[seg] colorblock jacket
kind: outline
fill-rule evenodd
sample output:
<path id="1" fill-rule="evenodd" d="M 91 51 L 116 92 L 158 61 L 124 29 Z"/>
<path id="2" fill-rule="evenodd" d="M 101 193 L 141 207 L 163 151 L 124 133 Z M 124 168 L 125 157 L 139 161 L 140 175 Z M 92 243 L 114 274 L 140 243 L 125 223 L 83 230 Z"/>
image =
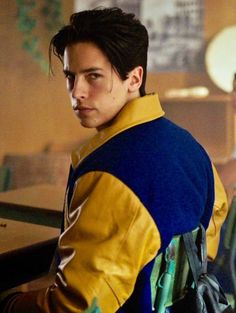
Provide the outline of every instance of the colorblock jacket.
<path id="1" fill-rule="evenodd" d="M 9 312 L 19 313 L 32 312 L 56 313 L 83 312 L 91 303 L 93 298 L 97 297 L 102 313 L 151 313 L 150 277 L 154 258 L 165 249 L 173 236 L 192 230 L 202 223 L 207 230 L 208 252 L 209 258 L 214 259 L 217 252 L 220 229 L 227 213 L 227 204 L 225 192 L 217 174 L 204 149 L 187 131 L 179 127 L 164 117 L 157 95 L 150 95 L 133 100 L 126 104 L 110 126 L 102 130 L 86 145 L 77 153 L 72 154 L 72 163 L 65 203 L 64 228 L 59 240 L 58 247 L 60 259 L 54 285 L 44 290 L 26 293 L 17 297 Z"/>

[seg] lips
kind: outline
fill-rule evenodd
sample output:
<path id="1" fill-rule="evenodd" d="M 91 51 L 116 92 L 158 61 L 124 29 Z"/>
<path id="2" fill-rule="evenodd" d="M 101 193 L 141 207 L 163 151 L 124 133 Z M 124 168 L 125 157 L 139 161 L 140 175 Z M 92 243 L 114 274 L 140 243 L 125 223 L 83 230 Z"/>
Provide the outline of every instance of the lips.
<path id="1" fill-rule="evenodd" d="M 88 107 L 78 107 L 77 110 L 82 111 L 94 110 L 92 108 Z"/>
<path id="2" fill-rule="evenodd" d="M 89 107 L 83 107 L 79 106 L 81 107 L 74 107 L 73 109 L 76 114 L 80 116 L 84 116 L 90 114 L 93 110 L 94 112 L 94 109 Z"/>

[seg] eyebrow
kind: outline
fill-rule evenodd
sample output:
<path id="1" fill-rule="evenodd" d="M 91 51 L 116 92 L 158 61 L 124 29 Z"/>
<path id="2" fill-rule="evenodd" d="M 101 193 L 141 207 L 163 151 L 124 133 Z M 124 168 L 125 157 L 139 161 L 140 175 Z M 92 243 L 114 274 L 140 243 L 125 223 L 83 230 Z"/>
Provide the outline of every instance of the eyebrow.
<path id="1" fill-rule="evenodd" d="M 80 71 L 79 72 L 79 73 L 84 74 L 84 73 L 88 73 L 96 71 L 101 71 L 104 69 L 97 67 L 93 67 L 85 69 L 84 69 Z M 64 74 L 74 75 L 77 74 L 67 69 L 63 69 Z"/>

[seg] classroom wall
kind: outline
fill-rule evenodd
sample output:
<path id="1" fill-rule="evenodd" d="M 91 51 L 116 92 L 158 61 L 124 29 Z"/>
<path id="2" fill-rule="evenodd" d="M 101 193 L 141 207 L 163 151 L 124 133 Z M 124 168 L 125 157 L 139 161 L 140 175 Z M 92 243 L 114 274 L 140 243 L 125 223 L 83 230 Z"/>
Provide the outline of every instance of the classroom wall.
<path id="1" fill-rule="evenodd" d="M 39 66 L 26 51 L 22 49 L 22 35 L 18 29 L 16 16 L 17 12 L 16 1 L 1 0 L 0 5 L 0 37 L 1 41 L 0 58 L 0 88 L 1 92 L 0 123 L 0 160 L 6 153 L 36 153 L 53 143 L 59 144 L 71 141 L 81 141 L 93 135 L 94 131 L 82 128 L 71 109 L 65 86 L 64 78 L 61 72 L 61 64 L 54 58 L 54 65 L 55 77 L 50 77 L 41 71 Z M 213 95 L 222 93 L 209 79 L 205 71 L 194 73 L 154 73 L 149 73 L 147 81 L 147 92 L 157 91 L 162 96 L 168 88 L 190 87 L 196 85 L 204 85 L 208 87 Z M 219 31 L 226 26 L 236 24 L 236 7 L 235 0 L 228 0 L 226 5 L 224 0 L 215 1 L 211 0 L 205 0 L 205 36 L 206 44 Z M 73 9 L 73 0 L 62 0 L 64 19 L 66 22 Z M 45 32 L 44 28 L 38 28 L 38 36 L 43 39 L 39 45 L 47 58 L 48 42 L 45 38 Z"/>
<path id="2" fill-rule="evenodd" d="M 35 62 L 29 53 L 22 48 L 22 35 L 17 27 L 17 21 L 16 17 L 17 11 L 16 1 L 1 0 L 0 3 L 0 36 L 1 40 L 0 59 L 0 86 L 1 90 L 0 105 L 0 158 L 7 153 L 18 153 L 22 154 L 31 153 L 36 153 L 47 147 L 52 143 L 63 143 L 69 141 L 79 141 L 91 136 L 91 131 L 81 127 L 78 121 L 72 111 L 66 90 L 65 81 L 62 71 L 62 67 L 59 61 L 55 57 L 53 60 L 54 72 L 54 76 L 50 76 L 42 71 L 37 62 Z M 72 7 L 73 1 L 62 1 L 63 5 L 64 19 L 67 20 L 72 11 Z M 48 52 L 48 41 L 43 39 L 40 45 L 46 59 Z M 44 39 L 45 35 L 45 30 L 42 26 L 38 31 L 38 37 Z"/>

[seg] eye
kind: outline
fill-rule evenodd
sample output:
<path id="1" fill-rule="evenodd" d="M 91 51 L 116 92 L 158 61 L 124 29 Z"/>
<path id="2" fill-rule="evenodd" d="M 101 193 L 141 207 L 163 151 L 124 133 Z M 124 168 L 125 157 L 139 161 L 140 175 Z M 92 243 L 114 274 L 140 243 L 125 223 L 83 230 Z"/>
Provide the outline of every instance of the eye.
<path id="1" fill-rule="evenodd" d="M 97 73 L 89 73 L 88 77 L 89 75 L 89 79 L 94 80 L 96 80 L 102 76 L 101 74 Z"/>
<path id="2" fill-rule="evenodd" d="M 69 80 L 74 80 L 74 75 L 73 75 L 69 73 L 65 73 L 65 78 Z"/>
<path id="3" fill-rule="evenodd" d="M 65 78 L 67 79 L 68 89 L 72 90 L 74 86 L 75 77 L 74 75 L 69 73 L 65 73 Z"/>

